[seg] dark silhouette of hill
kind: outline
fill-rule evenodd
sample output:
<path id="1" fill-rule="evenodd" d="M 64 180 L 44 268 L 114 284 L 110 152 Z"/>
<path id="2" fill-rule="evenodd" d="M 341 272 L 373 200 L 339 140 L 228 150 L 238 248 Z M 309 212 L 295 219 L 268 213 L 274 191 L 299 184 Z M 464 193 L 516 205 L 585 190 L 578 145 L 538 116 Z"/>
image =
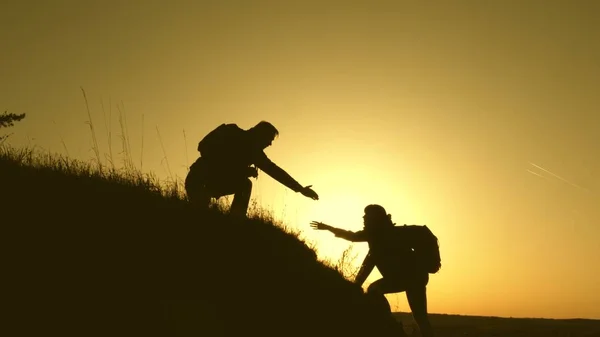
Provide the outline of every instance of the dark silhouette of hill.
<path id="1" fill-rule="evenodd" d="M 236 336 L 259 334 L 265 336 L 389 336 L 385 319 L 370 307 L 361 289 L 345 279 L 337 271 L 317 260 L 315 252 L 293 234 L 260 217 L 238 220 L 215 208 L 201 214 L 174 191 L 159 188 L 151 179 L 136 173 L 97 172 L 91 165 L 55 156 L 41 157 L 29 151 L 4 148 L 0 155 L 0 197 L 2 238 L 4 255 L 3 272 L 5 314 L 3 328 L 12 332 L 2 335 L 119 336 Z"/>
<path id="2" fill-rule="evenodd" d="M 600 320 L 588 319 L 559 319 L 496 317 L 438 314 L 430 314 L 430 319 L 436 331 L 437 336 L 444 337 L 525 337 L 600 337 Z M 411 313 L 395 313 L 396 319 L 406 322 L 406 329 L 409 333 L 416 330 L 416 326 L 412 321 Z"/>

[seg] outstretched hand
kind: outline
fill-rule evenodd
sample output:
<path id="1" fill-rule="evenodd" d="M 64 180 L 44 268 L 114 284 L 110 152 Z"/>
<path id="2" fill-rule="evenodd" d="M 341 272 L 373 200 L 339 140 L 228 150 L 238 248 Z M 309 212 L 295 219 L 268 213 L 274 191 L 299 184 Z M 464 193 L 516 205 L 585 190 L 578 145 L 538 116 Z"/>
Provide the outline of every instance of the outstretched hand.
<path id="1" fill-rule="evenodd" d="M 332 228 L 332 227 L 328 225 L 321 222 L 316 221 L 312 221 L 310 224 L 311 227 L 316 230 L 328 230 Z"/>
<path id="2" fill-rule="evenodd" d="M 310 198 L 314 200 L 318 200 L 319 198 L 316 192 L 311 189 L 312 185 L 309 185 L 300 190 L 300 194 L 301 193 L 305 196 Z"/>

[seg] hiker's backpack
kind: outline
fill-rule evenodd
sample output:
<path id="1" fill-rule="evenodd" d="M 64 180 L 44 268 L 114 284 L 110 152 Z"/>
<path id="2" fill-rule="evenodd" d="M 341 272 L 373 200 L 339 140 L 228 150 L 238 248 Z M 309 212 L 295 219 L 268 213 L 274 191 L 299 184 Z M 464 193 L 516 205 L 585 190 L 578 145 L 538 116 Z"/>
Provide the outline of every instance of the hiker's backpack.
<path id="1" fill-rule="evenodd" d="M 410 235 L 412 244 L 418 264 L 424 267 L 424 268 L 428 273 L 433 274 L 437 273 L 441 268 L 441 259 L 438 239 L 426 225 L 405 225 L 403 226 L 409 229 L 411 233 Z"/>
<path id="2" fill-rule="evenodd" d="M 222 124 L 206 135 L 198 144 L 197 149 L 202 157 L 209 158 L 223 158 L 233 151 L 236 151 L 232 147 L 236 145 L 235 138 L 238 137 L 241 129 L 235 124 Z"/>

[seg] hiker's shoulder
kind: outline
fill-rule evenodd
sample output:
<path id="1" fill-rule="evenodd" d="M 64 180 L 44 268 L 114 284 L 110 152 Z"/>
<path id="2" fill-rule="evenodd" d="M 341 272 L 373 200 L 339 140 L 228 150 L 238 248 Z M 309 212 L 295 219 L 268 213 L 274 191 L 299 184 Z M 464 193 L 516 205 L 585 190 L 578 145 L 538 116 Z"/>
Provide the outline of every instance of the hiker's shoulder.
<path id="1" fill-rule="evenodd" d="M 405 224 L 401 225 L 397 225 L 397 224 L 393 226 L 393 230 L 397 232 L 403 232 L 410 231 L 411 229 L 411 225 L 407 225 Z"/>
<path id="2" fill-rule="evenodd" d="M 235 123 L 223 123 L 219 125 L 218 128 L 232 130 L 236 130 L 245 131 Z"/>
<path id="3" fill-rule="evenodd" d="M 403 224 L 405 225 L 395 225 L 393 228 L 395 233 L 404 237 L 416 235 L 422 231 L 422 226 L 418 225 L 409 225 Z"/>
<path id="4" fill-rule="evenodd" d="M 393 227 L 397 230 L 402 231 L 418 231 L 423 229 L 424 225 L 412 224 L 413 225 L 404 224 L 402 225 L 396 225 Z"/>
<path id="5" fill-rule="evenodd" d="M 245 130 L 240 127 L 235 123 L 221 123 L 215 130 L 217 133 L 222 134 L 226 134 L 232 136 L 243 136 L 246 132 L 246 130 Z"/>

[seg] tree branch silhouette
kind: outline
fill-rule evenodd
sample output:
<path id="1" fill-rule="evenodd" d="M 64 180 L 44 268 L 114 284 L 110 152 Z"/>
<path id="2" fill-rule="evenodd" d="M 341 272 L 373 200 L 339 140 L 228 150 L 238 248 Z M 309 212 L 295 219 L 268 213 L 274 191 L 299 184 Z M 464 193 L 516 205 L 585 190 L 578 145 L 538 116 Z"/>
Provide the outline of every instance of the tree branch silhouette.
<path id="1" fill-rule="evenodd" d="M 0 114 L 0 128 L 5 128 L 14 126 L 14 122 L 16 122 L 20 121 L 25 118 L 26 114 L 24 113 L 20 114 L 8 113 L 6 110 L 4 113 Z M 10 134 L 7 135 L 1 136 L 0 137 L 0 142 L 4 141 L 4 140 L 10 136 Z"/>

